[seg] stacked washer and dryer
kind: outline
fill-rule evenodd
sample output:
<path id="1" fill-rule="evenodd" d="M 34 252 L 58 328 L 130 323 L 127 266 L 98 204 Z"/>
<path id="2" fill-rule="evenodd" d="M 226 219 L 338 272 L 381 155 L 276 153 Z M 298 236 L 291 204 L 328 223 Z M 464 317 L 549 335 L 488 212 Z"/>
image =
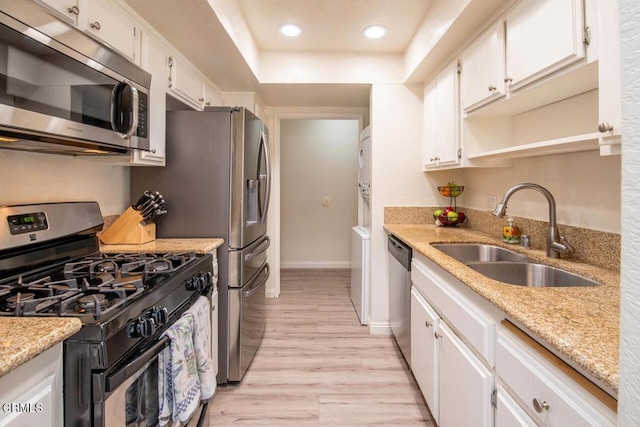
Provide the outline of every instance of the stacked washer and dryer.
<path id="1" fill-rule="evenodd" d="M 370 292 L 370 227 L 369 220 L 371 184 L 371 148 L 370 127 L 366 127 L 360 134 L 358 187 L 359 195 L 359 225 L 352 228 L 351 251 L 351 299 L 361 324 L 366 326 L 369 322 Z"/>

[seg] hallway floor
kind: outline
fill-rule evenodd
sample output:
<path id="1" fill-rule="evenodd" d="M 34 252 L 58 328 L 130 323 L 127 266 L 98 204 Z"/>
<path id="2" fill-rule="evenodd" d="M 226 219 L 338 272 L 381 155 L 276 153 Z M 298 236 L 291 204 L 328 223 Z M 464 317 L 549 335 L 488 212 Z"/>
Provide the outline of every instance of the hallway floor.
<path id="1" fill-rule="evenodd" d="M 234 425 L 290 426 L 295 425 L 330 426 L 434 426 L 418 387 L 391 336 L 370 336 L 368 327 L 360 325 L 350 300 L 350 270 L 283 270 L 281 276 L 281 297 L 267 300 L 267 324 L 263 342 L 240 386 L 219 387 L 210 409 L 211 426 Z"/>

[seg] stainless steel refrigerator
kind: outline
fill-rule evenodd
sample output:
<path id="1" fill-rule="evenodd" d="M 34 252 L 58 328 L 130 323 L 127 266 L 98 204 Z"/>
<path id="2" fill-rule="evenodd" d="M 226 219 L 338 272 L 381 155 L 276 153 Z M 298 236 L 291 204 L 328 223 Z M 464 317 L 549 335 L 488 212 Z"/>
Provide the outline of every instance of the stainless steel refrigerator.
<path id="1" fill-rule="evenodd" d="M 213 107 L 201 112 L 191 111 L 167 112 L 166 167 L 138 167 L 131 170 L 131 199 L 133 203 L 144 190 L 160 191 L 166 201 L 168 212 L 157 225 L 157 238 L 194 238 L 223 237 L 225 244 L 218 249 L 219 279 L 219 363 L 218 384 L 240 382 L 262 340 L 266 322 L 265 303 L 265 283 L 269 276 L 269 266 L 265 255 L 270 243 L 267 233 L 267 213 L 270 195 L 270 165 L 267 129 L 261 120 L 245 108 Z"/>

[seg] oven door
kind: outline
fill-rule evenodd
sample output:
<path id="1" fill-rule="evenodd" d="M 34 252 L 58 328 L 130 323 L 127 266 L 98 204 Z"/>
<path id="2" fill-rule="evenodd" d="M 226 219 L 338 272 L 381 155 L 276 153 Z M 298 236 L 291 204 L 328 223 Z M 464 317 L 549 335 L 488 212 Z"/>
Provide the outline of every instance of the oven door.
<path id="1" fill-rule="evenodd" d="M 108 427 L 137 426 L 158 426 L 160 406 L 158 388 L 159 355 L 169 346 L 170 342 L 168 338 L 164 337 L 146 351 L 141 354 L 122 368 L 108 375 L 104 383 L 106 399 L 102 402 L 94 402 L 95 416 L 94 425 L 101 425 Z M 188 426 L 201 425 L 200 421 L 205 417 L 208 402 L 200 406 L 189 422 Z M 101 376 L 97 375 L 94 381 L 94 391 L 103 383 Z M 171 421 L 166 425 L 173 425 Z"/>

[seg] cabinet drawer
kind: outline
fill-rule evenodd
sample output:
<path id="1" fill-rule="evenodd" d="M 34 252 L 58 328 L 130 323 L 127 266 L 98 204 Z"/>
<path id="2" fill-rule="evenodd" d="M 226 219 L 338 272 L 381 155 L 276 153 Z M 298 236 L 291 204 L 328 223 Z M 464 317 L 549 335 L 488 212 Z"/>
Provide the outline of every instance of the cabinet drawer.
<path id="1" fill-rule="evenodd" d="M 496 404 L 495 427 L 537 427 L 537 425 L 534 421 L 520 406 L 501 385 L 496 386 Z"/>
<path id="2" fill-rule="evenodd" d="M 426 259 L 422 260 L 419 256 L 413 258 L 411 276 L 413 284 L 438 312 L 459 334 L 490 366 L 494 366 L 494 353 L 495 327 L 496 321 L 481 309 L 471 297 L 478 295 L 469 295 L 474 291 L 460 288 L 465 285 L 460 283 L 448 273 Z"/>
<path id="3" fill-rule="evenodd" d="M 607 408 L 597 408 L 601 406 L 576 383 L 561 373 L 556 371 L 542 359 L 534 354 L 520 343 L 515 337 L 504 330 L 500 329 L 498 335 L 496 354 L 496 373 L 512 391 L 514 396 L 521 401 L 523 407 L 540 422 L 547 426 L 613 426 L 617 423 L 609 418 L 612 414 L 605 415 L 600 411 Z"/>

